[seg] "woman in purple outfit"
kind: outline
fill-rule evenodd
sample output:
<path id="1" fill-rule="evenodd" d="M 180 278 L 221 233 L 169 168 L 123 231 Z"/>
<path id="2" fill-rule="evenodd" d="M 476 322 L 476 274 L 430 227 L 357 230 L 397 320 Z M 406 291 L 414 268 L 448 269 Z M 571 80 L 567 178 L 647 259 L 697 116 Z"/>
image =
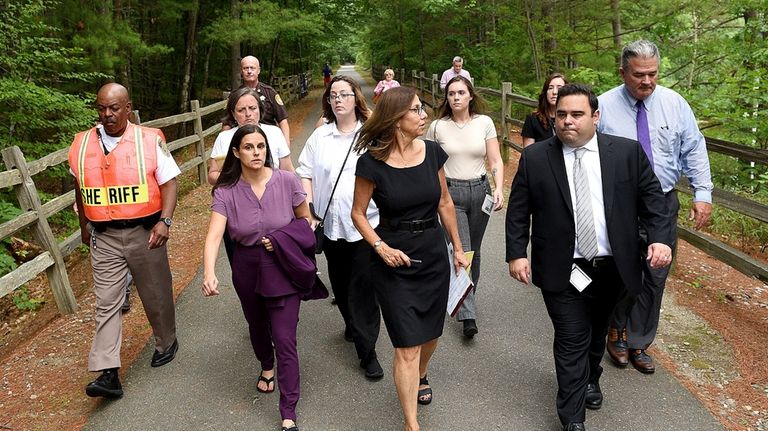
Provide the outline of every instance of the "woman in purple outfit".
<path id="1" fill-rule="evenodd" d="M 249 326 L 251 343 L 262 368 L 257 383 L 257 391 L 267 393 L 274 391 L 275 355 L 280 372 L 277 378 L 280 395 L 279 407 L 284 431 L 298 431 L 295 409 L 299 398 L 299 367 L 296 338 L 300 302 L 307 294 L 291 279 L 314 277 L 314 235 L 309 225 L 310 212 L 305 199 L 306 195 L 297 177 L 292 173 L 273 168 L 266 136 L 258 125 L 246 125 L 239 128 L 233 137 L 219 177 L 213 189 L 212 213 L 204 251 L 204 280 L 202 291 L 205 296 L 219 295 L 219 283 L 215 273 L 215 264 L 225 226 L 235 243 L 233 270 L 233 283 Z M 302 266 L 304 272 L 296 274 L 297 266 Z"/>

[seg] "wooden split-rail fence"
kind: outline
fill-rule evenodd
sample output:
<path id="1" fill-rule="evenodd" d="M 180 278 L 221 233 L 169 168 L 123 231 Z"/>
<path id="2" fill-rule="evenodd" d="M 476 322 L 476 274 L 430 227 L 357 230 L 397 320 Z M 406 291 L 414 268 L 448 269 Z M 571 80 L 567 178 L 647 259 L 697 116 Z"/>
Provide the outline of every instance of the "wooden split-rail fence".
<path id="1" fill-rule="evenodd" d="M 57 240 L 50 226 L 49 217 L 61 211 L 71 209 L 75 201 L 74 189 L 56 197 L 43 204 L 33 177 L 45 170 L 67 162 L 69 148 L 64 148 L 37 160 L 27 161 L 19 147 L 13 146 L 0 151 L 6 169 L 0 172 L 0 188 L 13 187 L 22 214 L 0 225 L 0 242 L 27 228 L 31 228 L 34 241 L 43 250 L 39 255 L 0 278 L 0 298 L 8 295 L 44 271 L 60 313 L 67 314 L 76 311 L 77 303 L 71 287 L 63 258 L 75 250 L 81 242 L 80 229 L 76 230 L 61 241 Z M 191 100 L 189 112 L 156 119 L 142 123 L 138 111 L 134 111 L 132 121 L 137 124 L 161 129 L 191 122 L 193 126 L 192 133 L 167 143 L 168 149 L 172 152 L 186 147 L 190 150 L 181 153 L 192 155 L 186 160 L 176 159 L 182 172 L 196 170 L 196 180 L 200 185 L 207 182 L 207 163 L 211 150 L 205 150 L 205 139 L 221 131 L 221 122 L 212 114 L 221 114 L 226 106 L 226 99 L 201 108 L 199 100 Z M 305 96 L 312 85 L 311 72 L 277 79 L 275 87 L 287 105 Z M 203 129 L 204 119 L 214 125 Z"/>
<path id="2" fill-rule="evenodd" d="M 494 99 L 499 102 L 500 109 L 487 113 L 496 123 L 499 128 L 503 155 L 511 148 L 521 153 L 523 147 L 511 141 L 510 136 L 513 127 L 522 128 L 525 116 L 537 107 L 537 101 L 528 97 L 514 93 L 510 82 L 501 82 L 501 88 L 475 87 L 476 91 L 487 99 Z M 745 274 L 768 282 L 768 265 L 709 235 L 678 224 L 678 233 L 679 237 L 712 256 Z M 418 89 L 422 102 L 435 110 L 444 96 L 444 92 L 440 89 L 438 74 L 427 76 L 425 72 L 412 70 L 409 76 L 404 69 L 392 68 L 401 85 L 410 85 Z M 768 206 L 761 203 L 722 189 L 715 187 L 713 194 L 713 205 L 731 210 L 754 219 L 762 223 L 768 223 Z M 708 151 L 736 158 L 743 161 L 768 165 L 768 151 L 705 136 Z M 693 195 L 687 179 L 683 177 L 675 188 L 680 192 Z M 384 66 L 373 66 L 372 77 L 377 81 L 383 79 Z"/>

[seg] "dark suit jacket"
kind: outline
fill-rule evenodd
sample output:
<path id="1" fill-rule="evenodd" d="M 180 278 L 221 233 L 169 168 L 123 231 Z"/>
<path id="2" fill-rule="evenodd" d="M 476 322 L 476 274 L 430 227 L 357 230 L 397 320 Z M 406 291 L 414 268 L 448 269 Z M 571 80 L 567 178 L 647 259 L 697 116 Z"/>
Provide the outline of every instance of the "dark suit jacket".
<path id="1" fill-rule="evenodd" d="M 530 238 L 532 243 L 531 262 L 533 283 L 544 290 L 555 292 L 568 288 L 575 243 L 575 225 L 573 211 L 561 142 L 556 136 L 525 148 L 511 190 L 506 217 L 506 261 L 526 257 L 531 224 Z M 665 235 L 668 222 L 664 217 L 666 202 L 659 183 L 641 147 L 635 140 L 597 133 L 602 177 L 605 216 L 609 240 L 615 262 L 626 288 L 636 294 L 641 290 L 641 271 L 642 259 L 638 225 L 640 219 L 648 228 L 648 243 L 660 242 L 670 245 Z"/>

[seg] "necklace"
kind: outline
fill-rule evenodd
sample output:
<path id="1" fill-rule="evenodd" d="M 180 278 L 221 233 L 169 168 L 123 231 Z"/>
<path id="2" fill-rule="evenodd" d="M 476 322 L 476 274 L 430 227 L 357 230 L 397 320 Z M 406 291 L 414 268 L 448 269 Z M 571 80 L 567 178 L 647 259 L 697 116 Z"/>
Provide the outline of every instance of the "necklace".
<path id="1" fill-rule="evenodd" d="M 465 128 L 467 125 L 471 123 L 472 119 L 471 117 L 470 119 L 462 123 L 460 123 L 455 120 L 451 119 L 451 121 L 455 124 L 457 128 L 461 130 Z"/>

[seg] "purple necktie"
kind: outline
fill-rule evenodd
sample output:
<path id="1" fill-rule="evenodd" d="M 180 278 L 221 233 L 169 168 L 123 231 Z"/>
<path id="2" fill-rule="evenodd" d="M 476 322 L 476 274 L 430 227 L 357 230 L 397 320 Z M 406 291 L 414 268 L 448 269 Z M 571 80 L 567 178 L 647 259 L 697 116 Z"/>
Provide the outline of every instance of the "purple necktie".
<path id="1" fill-rule="evenodd" d="M 642 100 L 638 100 L 636 105 L 637 109 L 637 117 L 636 121 L 637 133 L 637 139 L 647 156 L 651 166 L 653 169 L 653 156 L 651 144 L 647 114 Z"/>

